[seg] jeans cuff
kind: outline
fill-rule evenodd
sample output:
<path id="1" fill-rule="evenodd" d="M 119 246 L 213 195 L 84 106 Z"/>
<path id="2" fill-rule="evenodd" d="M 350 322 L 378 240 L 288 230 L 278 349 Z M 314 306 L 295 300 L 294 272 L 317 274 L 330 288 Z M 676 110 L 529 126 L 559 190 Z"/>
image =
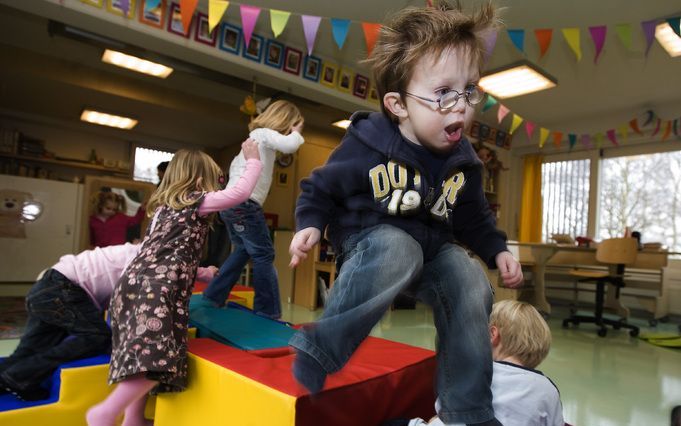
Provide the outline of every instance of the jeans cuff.
<path id="1" fill-rule="evenodd" d="M 304 352 L 315 359 L 327 373 L 332 373 L 338 371 L 341 367 L 334 362 L 320 349 L 306 338 L 303 332 L 299 332 L 292 337 L 289 342 L 289 345 L 300 351 Z"/>
<path id="2" fill-rule="evenodd" d="M 447 412 L 443 411 L 439 411 L 437 414 L 440 419 L 446 424 L 455 423 L 480 423 L 491 420 L 495 417 L 493 408 L 485 409 L 466 411 L 461 411 L 457 412 L 451 411 Z"/>

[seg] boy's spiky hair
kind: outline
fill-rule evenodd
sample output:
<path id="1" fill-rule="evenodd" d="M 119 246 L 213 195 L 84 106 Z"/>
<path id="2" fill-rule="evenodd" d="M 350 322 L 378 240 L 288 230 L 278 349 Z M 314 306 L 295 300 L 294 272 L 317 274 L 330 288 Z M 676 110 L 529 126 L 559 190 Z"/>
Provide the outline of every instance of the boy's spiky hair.
<path id="1" fill-rule="evenodd" d="M 439 2 L 438 6 L 422 8 L 409 7 L 398 12 L 382 27 L 371 55 L 365 62 L 371 66 L 383 112 L 395 119 L 385 108 L 382 101 L 385 94 L 389 92 L 396 92 L 404 96 L 408 84 L 411 79 L 416 62 L 426 55 L 438 56 L 447 49 L 462 47 L 469 52 L 471 60 L 476 62 L 480 70 L 484 60 L 484 35 L 489 31 L 495 30 L 499 25 L 497 10 L 491 3 L 483 4 L 477 14 L 465 14 L 458 3 L 454 7 L 445 2 Z"/>

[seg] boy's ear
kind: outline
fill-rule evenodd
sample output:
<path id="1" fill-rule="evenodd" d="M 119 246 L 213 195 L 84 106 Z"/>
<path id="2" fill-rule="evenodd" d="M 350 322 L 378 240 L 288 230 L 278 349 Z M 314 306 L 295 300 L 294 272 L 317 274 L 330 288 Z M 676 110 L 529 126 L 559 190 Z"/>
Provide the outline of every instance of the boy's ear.
<path id="1" fill-rule="evenodd" d="M 492 325 L 491 327 L 490 325 L 490 338 L 491 344 L 493 348 L 497 347 L 500 343 L 500 334 L 498 329 L 496 326 Z"/>
<path id="2" fill-rule="evenodd" d="M 399 118 L 408 118 L 408 113 L 405 106 L 402 101 L 401 95 L 397 92 L 387 92 L 383 98 L 383 103 L 385 108 L 394 115 Z"/>

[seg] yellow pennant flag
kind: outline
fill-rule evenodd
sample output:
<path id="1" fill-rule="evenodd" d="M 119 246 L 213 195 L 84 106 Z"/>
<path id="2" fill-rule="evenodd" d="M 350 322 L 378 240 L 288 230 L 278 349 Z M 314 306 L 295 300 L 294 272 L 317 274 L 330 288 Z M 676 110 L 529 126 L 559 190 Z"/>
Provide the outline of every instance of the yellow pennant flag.
<path id="1" fill-rule="evenodd" d="M 618 129 L 620 134 L 622 138 L 622 142 L 625 143 L 626 143 L 628 136 L 628 123 L 623 123 Z"/>
<path id="2" fill-rule="evenodd" d="M 514 113 L 512 118 L 512 122 L 511 127 L 509 133 L 513 134 L 523 121 L 523 118 Z"/>
<path id="3" fill-rule="evenodd" d="M 549 130 L 544 128 L 540 128 L 540 132 L 539 145 L 540 148 L 543 148 L 544 145 L 546 140 L 548 137 L 550 132 Z"/>
<path id="4" fill-rule="evenodd" d="M 272 9 L 270 11 L 271 23 L 271 27 L 275 38 L 279 36 L 283 31 L 286 26 L 288 20 L 290 16 L 290 12 Z"/>
<path id="5" fill-rule="evenodd" d="M 229 5 L 229 1 L 221 0 L 209 0 L 209 32 L 213 33 L 212 32 L 215 27 L 221 20 L 225 12 Z"/>
<path id="6" fill-rule="evenodd" d="M 577 62 L 581 60 L 582 54 L 580 44 L 580 28 L 563 28 L 562 32 L 568 44 L 575 54 L 577 58 Z"/>

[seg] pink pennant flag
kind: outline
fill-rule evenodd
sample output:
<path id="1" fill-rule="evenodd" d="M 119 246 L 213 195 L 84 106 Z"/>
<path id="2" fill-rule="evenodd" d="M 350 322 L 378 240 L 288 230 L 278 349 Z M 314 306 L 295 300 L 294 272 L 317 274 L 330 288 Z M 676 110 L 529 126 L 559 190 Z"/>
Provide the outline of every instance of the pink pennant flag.
<path id="1" fill-rule="evenodd" d="M 248 48 L 252 35 L 255 26 L 259 15 L 261 10 L 259 7 L 241 4 L 240 8 L 244 37 L 245 46 Z"/>
<path id="2" fill-rule="evenodd" d="M 582 143 L 584 147 L 589 148 L 591 147 L 591 135 L 589 134 L 583 134 L 581 138 L 581 143 Z"/>
<path id="3" fill-rule="evenodd" d="M 320 24 L 321 16 L 301 15 L 301 18 L 303 26 L 306 42 L 308 49 L 308 55 L 311 55 L 313 50 L 318 29 Z"/>
<path id="4" fill-rule="evenodd" d="M 510 111 L 508 108 L 501 104 L 499 104 L 498 113 L 497 112 L 498 123 L 502 123 L 501 122 L 504 118 Z"/>
<path id="5" fill-rule="evenodd" d="M 531 140 L 535 127 L 535 123 L 528 121 L 526 121 L 525 124 L 525 128 L 528 139 L 528 141 Z"/>
<path id="6" fill-rule="evenodd" d="M 595 46 L 595 51 L 596 51 L 594 59 L 594 63 L 597 63 L 600 54 L 603 48 L 606 36 L 607 31 L 607 27 L 605 25 L 601 26 L 588 27 Z"/>
<path id="7" fill-rule="evenodd" d="M 606 131 L 606 135 L 609 140 L 616 146 L 619 146 L 619 144 L 617 140 L 616 135 L 615 129 L 610 129 Z"/>
<path id="8" fill-rule="evenodd" d="M 656 126 L 651 136 L 654 136 L 660 131 L 661 125 L 662 120 L 659 118 L 658 117 Z"/>
<path id="9" fill-rule="evenodd" d="M 649 21 L 645 21 L 641 22 L 642 29 L 646 39 L 646 48 L 645 55 L 647 56 L 652 45 L 653 41 L 655 37 L 655 31 L 657 22 L 654 20 Z"/>

